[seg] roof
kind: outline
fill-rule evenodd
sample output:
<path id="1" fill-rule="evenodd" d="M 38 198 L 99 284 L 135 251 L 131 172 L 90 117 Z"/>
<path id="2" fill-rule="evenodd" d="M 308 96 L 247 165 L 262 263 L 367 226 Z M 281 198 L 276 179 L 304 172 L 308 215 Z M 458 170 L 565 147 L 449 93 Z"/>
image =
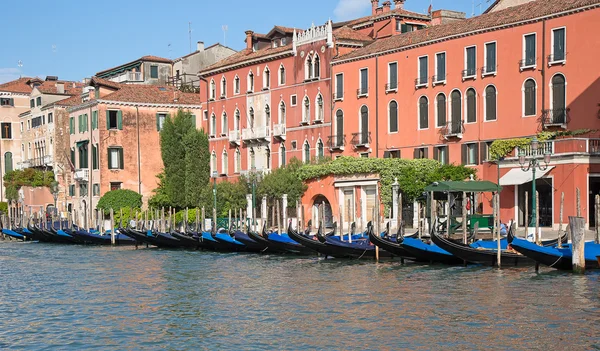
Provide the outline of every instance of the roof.
<path id="1" fill-rule="evenodd" d="M 338 40 L 346 40 L 364 42 L 372 42 L 373 40 L 371 37 L 358 31 L 352 30 L 349 26 L 344 26 L 333 31 L 334 37 Z"/>
<path id="2" fill-rule="evenodd" d="M 499 26 L 508 25 L 549 15 L 556 13 L 579 8 L 600 3 L 600 0 L 538 0 L 521 5 L 485 14 L 460 21 L 439 25 L 378 40 L 368 46 L 356 50 L 338 58 L 336 62 L 392 51 L 402 50 L 402 48 L 444 39 L 457 35 L 493 28 Z"/>
<path id="3" fill-rule="evenodd" d="M 122 85 L 119 90 L 116 91 L 105 96 L 99 100 L 108 101 L 138 103 L 165 104 L 192 105 L 200 105 L 200 94 L 190 93 L 184 93 L 178 90 L 177 88 L 168 86 L 144 85 Z"/>
<path id="4" fill-rule="evenodd" d="M 503 188 L 492 182 L 488 181 L 443 181 L 441 182 L 435 182 L 424 189 L 425 191 L 430 192 L 496 192 L 501 190 Z"/>
<path id="5" fill-rule="evenodd" d="M 69 98 L 55 102 L 46 106 L 43 107 L 45 108 L 53 105 L 56 106 L 63 106 L 67 107 L 79 105 L 81 103 L 82 99 L 80 94 L 69 97 Z"/>
<path id="6" fill-rule="evenodd" d="M 45 94 L 62 95 L 77 95 L 81 94 L 82 88 L 84 84 L 79 82 L 69 81 L 44 81 L 41 85 L 37 86 L 38 91 Z M 59 92 L 58 89 L 57 84 L 63 84 L 64 88 L 64 92 Z"/>
<path id="7" fill-rule="evenodd" d="M 105 86 L 111 88 L 118 89 L 122 86 L 124 86 L 122 84 L 105 79 L 94 76 L 91 80 L 90 85 L 94 86 L 98 85 Z"/>
<path id="8" fill-rule="evenodd" d="M 156 56 L 151 55 L 147 55 L 140 58 L 127 63 L 116 66 L 96 73 L 97 76 L 102 75 L 116 69 L 120 68 L 124 66 L 127 66 L 135 64 L 139 62 L 145 61 L 161 63 L 165 63 L 172 64 L 172 60 Z"/>
<path id="9" fill-rule="evenodd" d="M 415 12 L 408 11 L 404 9 L 393 9 L 388 12 L 380 13 L 373 15 L 371 15 L 352 20 L 343 22 L 334 23 L 333 26 L 336 27 L 345 26 L 343 25 L 353 26 L 364 23 L 385 18 L 392 16 L 401 16 L 422 18 L 428 20 L 431 18 L 428 15 Z"/>
<path id="10" fill-rule="evenodd" d="M 218 62 L 203 69 L 201 72 L 211 71 L 212 70 L 239 63 L 249 60 L 257 59 L 262 57 L 266 57 L 271 55 L 284 53 L 284 52 L 292 50 L 292 45 L 288 43 L 288 45 L 276 47 L 276 48 L 271 47 L 263 49 L 256 51 L 249 49 L 245 49 L 238 52 Z"/>
<path id="11" fill-rule="evenodd" d="M 28 83 L 33 78 L 27 77 L 24 77 L 8 82 L 0 84 L 0 91 L 16 93 L 21 93 L 28 94 L 32 92 L 32 87 Z"/>

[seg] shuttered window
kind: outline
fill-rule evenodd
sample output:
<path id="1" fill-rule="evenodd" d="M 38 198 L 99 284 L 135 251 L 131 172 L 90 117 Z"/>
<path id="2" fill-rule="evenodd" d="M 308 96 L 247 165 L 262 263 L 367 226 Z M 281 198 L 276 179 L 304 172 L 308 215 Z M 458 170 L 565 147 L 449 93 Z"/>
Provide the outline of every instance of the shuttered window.
<path id="1" fill-rule="evenodd" d="M 419 128 L 422 129 L 427 129 L 428 127 L 428 101 L 427 97 L 422 96 L 419 100 Z"/>
<path id="2" fill-rule="evenodd" d="M 496 44 L 494 41 L 493 43 L 489 43 L 485 44 L 486 55 L 485 72 L 486 73 L 491 73 L 496 72 Z"/>
<path id="3" fill-rule="evenodd" d="M 468 47 L 470 48 L 466 48 L 466 76 L 472 76 L 476 75 L 476 47 Z"/>
<path id="4" fill-rule="evenodd" d="M 524 54 L 525 66 L 532 66 L 536 64 L 536 35 L 534 34 L 529 34 L 524 37 Z"/>
<path id="5" fill-rule="evenodd" d="M 559 123 L 563 124 L 566 123 L 566 105 L 565 82 L 565 77 L 560 74 L 556 74 L 552 79 L 552 123 Z"/>
<path id="6" fill-rule="evenodd" d="M 389 74 L 388 89 L 392 90 L 393 89 L 397 89 L 398 84 L 397 74 L 398 76 L 397 66 L 397 62 L 392 62 L 394 63 L 389 63 Z"/>
<path id="7" fill-rule="evenodd" d="M 123 156 L 123 149 L 119 147 L 110 147 L 112 148 L 108 148 L 108 169 L 115 170 L 120 169 L 124 169 Z"/>
<path id="8" fill-rule="evenodd" d="M 337 74 L 336 77 L 336 93 L 335 98 L 338 99 L 342 99 L 344 96 L 344 89 L 343 84 L 344 86 L 344 81 L 343 74 Z"/>
<path id="9" fill-rule="evenodd" d="M 452 129 L 458 128 L 455 126 L 460 126 L 462 122 L 462 97 L 460 91 L 456 90 L 451 93 L 451 115 Z"/>
<path id="10" fill-rule="evenodd" d="M 368 69 L 365 68 L 360 70 L 360 94 L 367 94 L 368 92 Z"/>
<path id="11" fill-rule="evenodd" d="M 437 105 L 437 127 L 442 127 L 446 125 L 447 117 L 446 95 L 439 93 L 436 99 Z"/>
<path id="12" fill-rule="evenodd" d="M 496 87 L 490 85 L 490 86 L 486 87 L 485 94 L 485 121 L 492 121 L 497 119 L 497 115 L 496 92 Z"/>
<path id="13" fill-rule="evenodd" d="M 467 90 L 467 123 L 474 123 L 477 121 L 476 110 L 476 94 L 475 90 L 471 88 Z"/>
<path id="14" fill-rule="evenodd" d="M 528 79 L 524 84 L 524 116 L 532 116 L 536 114 L 536 82 L 532 79 Z"/>
<path id="15" fill-rule="evenodd" d="M 445 81 L 446 79 L 446 54 L 444 53 L 439 53 L 437 54 L 436 55 L 436 82 Z"/>
<path id="16" fill-rule="evenodd" d="M 565 60 L 565 36 L 566 32 L 565 28 L 553 29 L 553 59 L 550 61 L 561 61 Z"/>
<path id="17" fill-rule="evenodd" d="M 419 72 L 418 83 L 421 85 L 427 84 L 428 80 L 428 57 L 424 56 L 419 58 Z"/>
<path id="18" fill-rule="evenodd" d="M 389 104 L 389 132 L 392 133 L 398 132 L 398 106 L 397 102 L 393 101 L 392 100 Z"/>

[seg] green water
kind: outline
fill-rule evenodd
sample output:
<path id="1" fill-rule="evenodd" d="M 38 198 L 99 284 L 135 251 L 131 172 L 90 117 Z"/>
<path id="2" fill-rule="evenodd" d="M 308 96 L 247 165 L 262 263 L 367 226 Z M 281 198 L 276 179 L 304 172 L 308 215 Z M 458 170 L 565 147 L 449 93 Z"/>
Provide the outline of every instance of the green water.
<path id="1" fill-rule="evenodd" d="M 387 262 L 379 263 L 249 254 L 228 254 L 150 249 L 68 246 L 34 243 L 0 242 L 0 350 L 414 350 L 458 349 L 463 350 L 581 350 L 600 349 L 600 272 L 577 276 L 547 269 L 537 275 L 532 268 L 498 270 L 484 267 L 445 267 Z"/>

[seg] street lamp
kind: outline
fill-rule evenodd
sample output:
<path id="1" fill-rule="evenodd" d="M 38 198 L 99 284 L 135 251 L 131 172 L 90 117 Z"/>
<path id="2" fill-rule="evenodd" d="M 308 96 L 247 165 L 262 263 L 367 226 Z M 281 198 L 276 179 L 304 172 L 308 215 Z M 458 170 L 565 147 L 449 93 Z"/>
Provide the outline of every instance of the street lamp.
<path id="1" fill-rule="evenodd" d="M 52 195 L 54 199 L 54 213 L 56 216 L 57 212 L 57 201 L 59 189 L 59 185 L 57 181 L 53 181 L 51 184 L 51 186 L 50 190 Z"/>
<path id="2" fill-rule="evenodd" d="M 543 171 L 547 170 L 550 162 L 551 154 L 550 150 L 544 147 L 543 156 L 543 165 L 541 164 L 542 158 L 542 153 L 538 150 L 539 146 L 539 142 L 535 136 L 531 142 L 531 151 L 530 155 L 526 155 L 525 151 L 522 148 L 519 153 L 519 163 L 523 171 L 527 172 L 532 169 L 532 212 L 532 218 L 529 226 L 535 228 L 537 219 L 536 202 L 537 202 L 536 189 L 536 169 Z M 535 233 L 535 237 L 537 237 L 537 233 Z"/>

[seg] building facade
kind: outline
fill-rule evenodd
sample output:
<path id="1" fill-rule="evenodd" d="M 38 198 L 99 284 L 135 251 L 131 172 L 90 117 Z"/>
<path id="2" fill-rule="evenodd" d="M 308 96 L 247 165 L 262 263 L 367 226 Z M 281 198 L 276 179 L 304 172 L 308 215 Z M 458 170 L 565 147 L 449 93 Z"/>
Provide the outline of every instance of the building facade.
<path id="1" fill-rule="evenodd" d="M 206 47 L 204 46 L 204 42 L 199 41 L 195 52 L 189 54 L 173 60 L 173 75 L 171 78 L 171 84 L 178 87 L 189 86 L 193 87 L 197 89 L 200 85 L 200 81 L 198 78 L 198 72 L 202 69 L 218 62 L 236 53 L 236 51 L 219 43 Z"/>
<path id="2" fill-rule="evenodd" d="M 169 59 L 148 55 L 135 60 L 106 70 L 96 73 L 96 77 L 109 80 L 114 82 L 126 84 L 139 84 L 164 85 L 168 83 L 169 79 L 172 75 L 173 62 Z"/>

